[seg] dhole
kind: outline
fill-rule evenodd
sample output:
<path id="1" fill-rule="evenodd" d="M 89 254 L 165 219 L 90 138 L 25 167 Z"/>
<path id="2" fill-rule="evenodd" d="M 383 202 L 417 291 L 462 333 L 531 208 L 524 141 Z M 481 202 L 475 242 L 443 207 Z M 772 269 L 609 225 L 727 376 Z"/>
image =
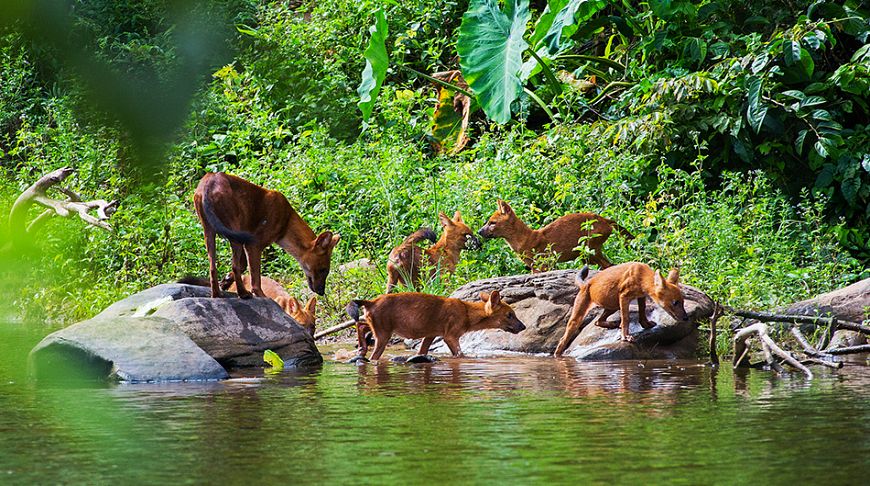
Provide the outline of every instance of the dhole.
<path id="1" fill-rule="evenodd" d="M 473 230 L 465 224 L 459 211 L 456 211 L 452 220 L 444 212 L 439 213 L 439 220 L 444 230 L 441 237 L 435 242 L 436 234 L 430 228 L 422 228 L 412 234 L 390 252 L 387 264 L 387 272 L 388 276 L 386 293 L 390 293 L 399 281 L 410 287 L 417 285 L 420 279 L 420 268 L 423 262 L 423 255 L 426 255 L 428 265 L 432 267 L 432 273 L 430 277 L 439 269 L 452 273 L 458 264 L 461 251 L 466 248 L 476 249 L 480 247 L 480 242 L 473 234 Z M 425 239 L 436 243 L 425 249 L 420 248 L 415 244 Z"/>
<path id="2" fill-rule="evenodd" d="M 312 335 L 314 335 L 316 318 L 315 314 L 316 304 L 316 296 L 312 296 L 304 306 L 295 297 L 290 295 L 280 283 L 268 277 L 261 276 L 261 286 L 265 296 L 273 300 L 289 315 L 307 330 Z M 186 277 L 178 281 L 180 283 L 208 287 L 210 284 L 210 280 L 194 277 Z M 243 277 L 243 281 L 246 286 L 251 284 L 251 276 L 246 273 Z M 235 292 L 236 288 L 235 282 L 223 289 Z"/>
<path id="3" fill-rule="evenodd" d="M 580 330 L 585 317 L 592 304 L 597 304 L 604 309 L 602 315 L 596 320 L 596 325 L 607 328 L 616 328 L 606 322 L 607 318 L 619 309 L 621 316 L 620 327 L 622 340 L 632 342 L 633 338 L 629 332 L 629 305 L 632 300 L 636 300 L 638 305 L 638 319 L 644 330 L 654 327 L 655 323 L 649 322 L 646 316 L 645 299 L 649 297 L 677 320 L 684 321 L 688 319 L 681 290 L 678 284 L 679 272 L 676 268 L 671 270 L 666 280 L 659 271 L 654 271 L 647 265 L 637 262 L 629 262 L 610 267 L 599 272 L 587 280 L 588 267 L 584 267 L 578 274 L 576 280 L 579 290 L 565 332 L 554 353 L 557 357 L 561 355 Z"/>
<path id="4" fill-rule="evenodd" d="M 442 336 L 454 357 L 462 356 L 459 341 L 460 337 L 468 332 L 485 329 L 501 329 L 515 334 L 524 330 L 525 326 L 517 317 L 510 305 L 502 301 L 498 290 L 491 293 L 480 292 L 481 302 L 470 302 L 428 294 L 414 293 L 384 294 L 371 301 L 355 300 L 347 305 L 346 312 L 357 324 L 360 331 L 360 307 L 365 309 L 364 324 L 371 328 L 375 337 L 375 347 L 371 360 L 379 360 L 393 333 L 412 339 L 423 338 L 418 355 L 426 355 L 435 337 Z M 360 337 L 360 356 L 365 357 L 367 350 L 365 340 Z"/>
<path id="5" fill-rule="evenodd" d="M 340 239 L 340 235 L 326 231 L 317 236 L 291 206 L 281 193 L 263 188 L 238 177 L 223 173 L 209 173 L 202 178 L 194 194 L 195 209 L 203 227 L 209 261 L 210 285 L 213 297 L 221 297 L 217 273 L 215 249 L 215 234 L 221 235 L 231 243 L 233 257 L 232 272 L 241 299 L 251 297 L 242 280 L 242 274 L 249 262 L 251 275 L 252 294 L 262 297 L 266 296 L 261 287 L 260 261 L 262 251 L 275 242 L 300 263 L 310 289 L 320 295 L 324 294 L 326 281 L 330 268 L 330 260 L 333 249 Z"/>
<path id="6" fill-rule="evenodd" d="M 574 260 L 581 254 L 575 249 L 579 244 L 579 239 L 583 236 L 587 237 L 584 244 L 595 253 L 588 261 L 597 265 L 603 269 L 612 265 L 600 249 L 615 228 L 628 240 L 634 237 L 613 221 L 592 213 L 573 213 L 561 217 L 539 230 L 533 230 L 518 218 L 508 203 L 502 200 L 497 200 L 498 208 L 478 233 L 485 238 L 504 238 L 531 271 L 545 271 L 546 267 L 534 268 L 535 258 L 551 251 L 558 255 L 558 262 Z"/>

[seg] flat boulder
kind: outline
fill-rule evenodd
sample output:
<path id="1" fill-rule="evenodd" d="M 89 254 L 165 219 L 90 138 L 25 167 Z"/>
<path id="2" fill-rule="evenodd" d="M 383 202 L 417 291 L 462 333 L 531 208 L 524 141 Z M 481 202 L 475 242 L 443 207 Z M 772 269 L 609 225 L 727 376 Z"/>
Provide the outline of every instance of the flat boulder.
<path id="1" fill-rule="evenodd" d="M 574 282 L 577 270 L 557 270 L 542 273 L 492 278 L 472 282 L 456 290 L 450 297 L 471 301 L 479 301 L 479 292 L 499 290 L 504 300 L 513 306 L 519 319 L 528 327 L 518 335 L 496 330 L 486 330 L 469 333 L 462 337 L 460 343 L 464 353 L 475 355 L 514 353 L 552 353 L 564 332 L 578 289 Z M 582 360 L 612 360 L 693 358 L 697 356 L 697 321 L 712 316 L 714 305 L 711 299 L 693 287 L 681 285 L 686 300 L 685 306 L 690 319 L 686 322 L 677 322 L 648 298 L 646 307 L 651 321 L 658 324 L 652 329 L 644 330 L 638 322 L 636 304 L 632 303 L 630 329 L 636 340 L 632 343 L 619 341 L 619 329 L 606 329 L 591 324 L 602 311 L 594 309 L 587 315 L 583 329 L 566 350 L 565 355 Z M 607 321 L 619 323 L 618 313 L 611 316 Z M 440 344 L 432 350 L 445 352 L 446 346 Z"/>
<path id="2" fill-rule="evenodd" d="M 227 378 L 226 368 L 262 365 L 263 350 L 270 349 L 277 353 L 288 367 L 320 364 L 322 360 L 312 337 L 271 299 L 257 298 L 244 300 L 234 297 L 211 299 L 207 288 L 181 284 L 164 284 L 133 295 L 112 305 L 92 319 L 75 324 L 47 336 L 31 352 L 30 361 L 32 373 L 36 378 L 47 377 L 58 370 L 69 369 L 94 378 L 139 381 L 209 380 Z"/>
<path id="3" fill-rule="evenodd" d="M 835 317 L 839 320 L 860 323 L 867 318 L 867 313 L 870 308 L 870 277 L 845 287 L 828 292 L 809 299 L 791 304 L 781 312 L 784 314 L 812 316 Z M 867 343 L 867 336 L 855 331 L 840 329 L 835 332 L 828 349 L 838 347 L 853 346 Z M 804 332 L 813 332 L 813 327 L 803 327 Z"/>

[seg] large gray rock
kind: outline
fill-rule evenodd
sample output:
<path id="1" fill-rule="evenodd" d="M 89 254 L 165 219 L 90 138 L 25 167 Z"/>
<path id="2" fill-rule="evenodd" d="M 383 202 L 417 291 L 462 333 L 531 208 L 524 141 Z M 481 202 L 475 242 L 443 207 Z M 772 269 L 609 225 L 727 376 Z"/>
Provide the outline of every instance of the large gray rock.
<path id="1" fill-rule="evenodd" d="M 516 335 L 496 330 L 487 330 L 468 333 L 460 340 L 463 352 L 469 354 L 497 354 L 507 352 L 538 353 L 552 353 L 563 334 L 578 290 L 574 282 L 577 270 L 558 270 L 543 273 L 493 278 L 472 282 L 458 289 L 450 296 L 470 301 L 478 301 L 480 291 L 499 290 L 504 300 L 514 306 L 517 315 L 528 328 Z M 694 288 L 682 285 L 686 299 L 685 306 L 691 322 L 678 322 L 648 299 L 647 308 L 650 319 L 658 325 L 648 330 L 642 329 L 637 319 L 636 304 L 632 304 L 630 329 L 636 340 L 633 344 L 619 341 L 619 330 L 601 328 L 590 323 L 598 317 L 600 310 L 592 310 L 585 319 L 586 326 L 566 350 L 565 355 L 585 360 L 670 359 L 696 357 L 697 339 L 696 322 L 712 315 L 713 303 L 706 295 Z M 607 321 L 620 322 L 618 313 L 611 316 Z M 447 348 L 441 343 L 434 351 L 443 351 Z"/>
<path id="2" fill-rule="evenodd" d="M 867 313 L 870 308 L 870 277 L 848 286 L 802 301 L 789 305 L 783 312 L 784 314 L 814 316 L 834 316 L 841 320 L 860 323 L 867 317 Z M 860 345 L 867 343 L 867 336 L 852 330 L 836 330 L 828 348 Z M 807 333 L 814 331 L 812 327 L 802 326 Z"/>
<path id="3" fill-rule="evenodd" d="M 273 301 L 265 298 L 242 300 L 237 298 L 211 299 L 207 288 L 180 284 L 165 284 L 140 292 L 114 304 L 90 320 L 78 323 L 48 336 L 31 351 L 32 371 L 37 378 L 50 375 L 55 369 L 77 369 L 84 375 L 100 378 L 114 378 L 131 381 L 202 380 L 218 379 L 227 377 L 224 367 L 256 366 L 262 364 L 263 350 L 270 349 L 282 357 L 287 367 L 320 364 L 322 359 L 311 336 Z"/>
<path id="4" fill-rule="evenodd" d="M 31 369 L 37 380 L 78 378 L 111 379 L 134 382 L 149 381 L 171 381 L 216 380 L 229 377 L 226 370 L 169 320 L 150 317 L 135 318 L 131 317 L 120 323 L 115 319 L 96 318 L 75 324 L 50 335 L 41 341 L 30 353 Z"/>

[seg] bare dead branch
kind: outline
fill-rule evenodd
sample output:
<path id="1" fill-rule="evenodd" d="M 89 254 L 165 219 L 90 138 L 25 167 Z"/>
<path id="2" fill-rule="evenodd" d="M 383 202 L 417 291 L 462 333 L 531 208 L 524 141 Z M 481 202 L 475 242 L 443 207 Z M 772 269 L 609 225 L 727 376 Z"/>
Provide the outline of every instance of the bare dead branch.
<path id="1" fill-rule="evenodd" d="M 357 323 L 353 320 L 349 320 L 335 326 L 331 327 L 319 332 L 315 333 L 314 338 L 316 340 L 328 335 L 332 334 L 351 327 Z"/>
<path id="2" fill-rule="evenodd" d="M 822 359 L 814 358 L 808 358 L 801 360 L 802 364 L 815 364 L 837 369 L 843 368 L 844 364 L 842 361 L 831 361 Z"/>
<path id="3" fill-rule="evenodd" d="M 789 353 L 780 348 L 767 332 L 767 325 L 763 323 L 757 323 L 742 329 L 736 333 L 733 339 L 734 345 L 734 352 L 735 358 L 744 356 L 748 347 L 745 340 L 754 335 L 758 337 L 762 344 L 764 351 L 769 363 L 773 360 L 772 355 L 776 355 L 789 365 L 803 372 L 810 379 L 814 378 L 812 372 Z M 737 359 L 734 366 L 740 363 Z"/>
<path id="4" fill-rule="evenodd" d="M 858 354 L 859 353 L 870 353 L 870 344 L 864 344 L 866 345 L 861 345 L 846 347 L 830 349 L 825 351 L 827 353 L 833 355 Z"/>

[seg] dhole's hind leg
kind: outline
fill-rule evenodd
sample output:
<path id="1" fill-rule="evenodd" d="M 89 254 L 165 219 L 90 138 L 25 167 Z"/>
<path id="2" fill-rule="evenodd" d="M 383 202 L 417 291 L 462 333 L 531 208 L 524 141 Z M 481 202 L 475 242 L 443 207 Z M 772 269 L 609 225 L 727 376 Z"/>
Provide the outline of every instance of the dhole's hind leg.
<path id="1" fill-rule="evenodd" d="M 391 293 L 394 288 L 399 280 L 399 276 L 397 271 L 393 265 L 388 264 L 387 269 L 387 281 L 385 294 Z"/>
<path id="2" fill-rule="evenodd" d="M 365 334 L 369 327 L 365 322 L 358 322 L 356 326 L 358 341 L 358 349 L 359 347 L 358 355 L 364 358 L 366 356 L 368 349 L 368 344 L 366 339 Z"/>
<path id="3" fill-rule="evenodd" d="M 220 288 L 225 291 L 232 287 L 235 282 L 234 272 L 231 269 L 224 277 L 220 284 Z M 242 273 L 247 266 L 247 260 L 246 256 L 244 252 L 242 252 L 242 262 L 241 260 Z"/>
<path id="4" fill-rule="evenodd" d="M 386 347 L 390 339 L 390 335 L 385 335 L 379 332 L 375 328 L 374 332 L 375 336 L 375 348 L 371 357 L 371 361 L 376 361 L 380 358 Z"/>
<path id="5" fill-rule="evenodd" d="M 595 323 L 596 326 L 608 329 L 615 329 L 619 327 L 619 323 L 611 323 L 607 321 L 607 318 L 617 311 L 619 309 L 603 309 L 602 314 L 598 318 Z"/>
<path id="6" fill-rule="evenodd" d="M 215 232 L 205 228 L 204 232 L 209 264 L 209 278 L 212 297 L 217 298 L 222 297 L 222 293 L 218 283 L 218 279 L 216 259 L 216 237 Z"/>
<path id="7" fill-rule="evenodd" d="M 259 297 L 266 297 L 266 296 L 261 287 L 261 249 L 250 246 L 245 246 L 244 250 L 250 268 L 252 293 Z"/>
<path id="8" fill-rule="evenodd" d="M 595 248 L 595 253 L 590 259 L 591 262 L 598 265 L 601 270 L 605 269 L 613 265 L 605 256 L 600 248 Z"/>
<path id="9" fill-rule="evenodd" d="M 585 317 L 588 312 L 592 302 L 586 291 L 585 285 L 578 293 L 573 306 L 571 315 L 568 322 L 565 332 L 562 338 L 559 342 L 553 355 L 559 358 L 570 343 L 582 329 L 582 325 Z"/>
<path id="10" fill-rule="evenodd" d="M 428 354 L 429 349 L 435 338 L 436 337 L 427 337 L 422 340 L 419 350 L 418 349 L 417 355 L 424 356 Z"/>
<path id="11" fill-rule="evenodd" d="M 646 315 L 646 297 L 641 297 L 637 299 L 638 309 L 638 316 L 639 322 L 644 329 L 649 329 L 655 327 L 655 323 L 649 321 Z"/>
<path id="12" fill-rule="evenodd" d="M 246 265 L 244 248 L 241 244 L 233 243 L 231 241 L 232 255 L 232 272 L 236 283 L 237 293 L 241 299 L 246 299 L 251 298 L 252 294 L 245 288 L 242 276 Z"/>
<path id="13" fill-rule="evenodd" d="M 443 336 L 443 340 L 446 344 L 450 350 L 453 356 L 458 358 L 463 356 L 462 352 L 460 347 L 459 338 L 451 336 Z"/>

